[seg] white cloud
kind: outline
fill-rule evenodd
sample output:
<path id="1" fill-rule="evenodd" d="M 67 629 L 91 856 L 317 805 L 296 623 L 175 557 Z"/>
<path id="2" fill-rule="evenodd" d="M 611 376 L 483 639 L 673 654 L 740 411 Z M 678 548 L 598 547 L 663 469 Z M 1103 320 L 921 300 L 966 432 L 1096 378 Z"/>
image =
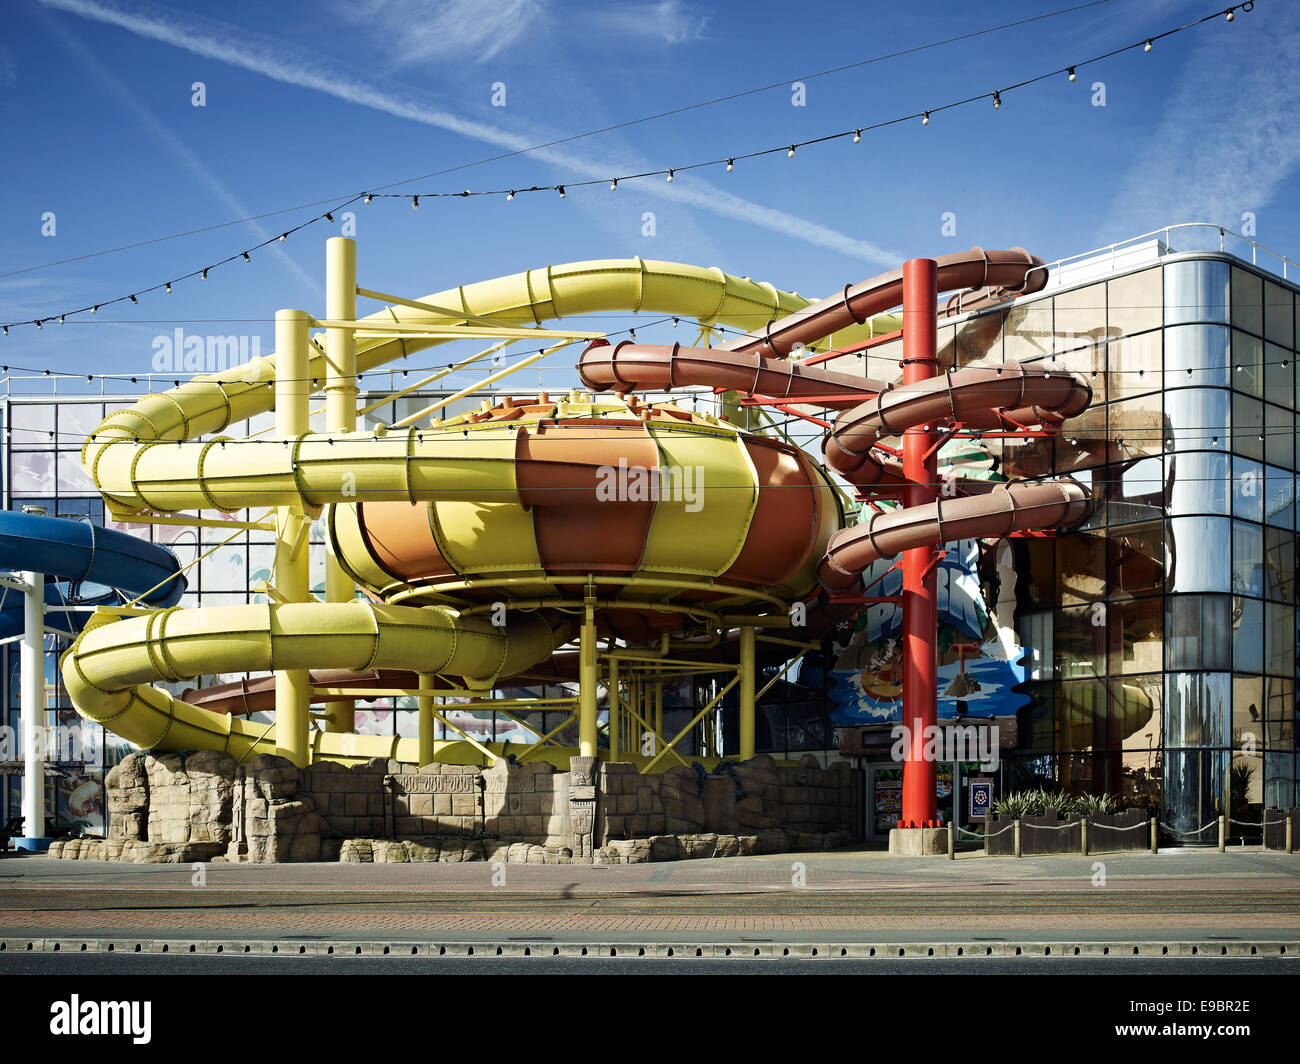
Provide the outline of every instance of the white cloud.
<path id="1" fill-rule="evenodd" d="M 339 15 L 369 30 L 399 66 L 449 57 L 484 62 L 506 50 L 545 17 L 545 6 L 540 0 L 443 0 L 433 3 L 422 0 L 366 0 L 362 3 L 344 2 L 336 7 Z"/>
<path id="2" fill-rule="evenodd" d="M 0 86 L 11 88 L 15 87 L 18 81 L 16 64 L 11 53 L 6 49 L 0 47 Z"/>
<path id="3" fill-rule="evenodd" d="M 1136 144 L 1139 154 L 1110 209 L 1100 240 L 1121 239 L 1168 224 L 1203 220 L 1238 230 L 1243 211 L 1260 212 L 1271 205 L 1283 181 L 1300 166 L 1300 81 L 1288 73 L 1300 67 L 1300 12 L 1291 7 L 1270 5 L 1267 13 L 1239 14 L 1236 25 L 1218 27 L 1221 32 L 1205 34 L 1189 55 L 1153 136 Z"/>
<path id="4" fill-rule="evenodd" d="M 622 3 L 582 13 L 582 19 L 610 31 L 630 36 L 647 37 L 673 44 L 702 38 L 709 19 L 695 8 L 678 0 L 662 0 L 656 3 Z"/>
<path id="5" fill-rule="evenodd" d="M 45 5 L 128 30 L 134 33 L 301 88 L 317 91 L 354 104 L 438 128 L 511 151 L 528 149 L 534 140 L 489 124 L 462 117 L 368 83 L 319 57 L 298 55 L 267 39 L 257 37 L 229 25 L 195 17 L 183 22 L 168 14 L 145 14 L 92 0 L 41 0 Z M 649 195 L 675 201 L 868 262 L 895 267 L 905 256 L 789 213 L 719 190 L 700 178 L 683 174 L 673 185 L 653 178 L 628 186 Z M 532 151 L 529 156 L 555 166 L 568 178 L 604 179 L 626 170 L 607 161 L 597 162 L 553 148 Z"/>

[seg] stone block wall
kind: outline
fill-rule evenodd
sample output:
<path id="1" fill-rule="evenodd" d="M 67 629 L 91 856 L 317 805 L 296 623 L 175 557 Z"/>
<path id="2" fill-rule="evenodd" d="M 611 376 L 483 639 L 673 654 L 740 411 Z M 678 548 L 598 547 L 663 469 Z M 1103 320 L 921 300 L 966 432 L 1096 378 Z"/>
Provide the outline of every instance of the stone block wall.
<path id="1" fill-rule="evenodd" d="M 851 830 L 855 819 L 853 773 L 847 761 L 822 769 L 810 758 L 798 767 L 779 766 L 768 756 L 759 756 L 706 778 L 692 768 L 680 765 L 658 775 L 640 775 L 631 763 L 607 763 L 600 765 L 601 816 L 599 834 L 603 844 L 613 840 L 707 833 L 747 836 L 771 830 L 810 834 Z"/>
<path id="2" fill-rule="evenodd" d="M 427 861 L 506 860 L 538 863 L 659 860 L 824 848 L 849 842 L 858 790 L 847 762 L 821 768 L 810 758 L 797 767 L 779 766 L 768 756 L 723 766 L 721 773 L 706 777 L 683 765 L 659 775 L 640 775 L 633 764 L 574 757 L 566 773 L 544 762 L 519 764 L 502 758 L 489 768 L 432 764 L 419 769 L 386 759 L 352 767 L 325 761 L 301 771 L 283 758 L 260 755 L 241 765 L 223 753 L 130 755 L 105 777 L 111 821 L 109 839 L 55 843 L 51 856 L 144 861 L 225 860 L 260 862 L 305 861 Z"/>

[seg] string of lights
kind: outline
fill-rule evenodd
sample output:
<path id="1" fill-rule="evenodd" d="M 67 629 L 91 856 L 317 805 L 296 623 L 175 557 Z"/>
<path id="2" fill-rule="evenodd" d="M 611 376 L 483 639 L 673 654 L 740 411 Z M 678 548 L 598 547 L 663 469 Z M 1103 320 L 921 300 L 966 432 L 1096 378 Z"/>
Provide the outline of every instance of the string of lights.
<path id="1" fill-rule="evenodd" d="M 933 116 L 984 100 L 991 100 L 994 108 L 1001 110 L 1004 95 L 1064 74 L 1072 81 L 1077 80 L 1077 70 L 1139 48 L 1149 53 L 1156 42 L 1220 18 L 1233 21 L 1237 10 L 1252 11 L 1256 0 L 1246 0 L 1138 41 L 996 89 L 877 122 L 783 145 L 660 169 L 625 174 L 605 179 L 570 181 L 560 184 L 539 184 L 475 192 L 470 190 L 411 193 L 364 191 L 341 199 L 327 210 L 261 242 L 219 260 L 159 283 L 141 287 L 122 295 L 50 315 L 0 324 L 0 333 L 7 337 L 10 327 L 33 326 L 40 331 L 46 324 L 65 323 L 68 315 L 93 314 L 106 307 L 126 303 L 138 305 L 140 296 L 161 292 L 171 293 L 174 285 L 197 278 L 205 281 L 211 271 L 241 260 L 251 262 L 253 253 L 322 222 L 333 223 L 335 214 L 358 202 L 369 204 L 376 199 L 409 199 L 413 211 L 419 208 L 420 200 L 480 197 L 503 197 L 509 203 L 519 194 L 549 192 L 566 199 L 568 190 L 606 184 L 615 191 L 621 183 L 662 176 L 671 184 L 679 174 L 725 164 L 726 172 L 733 171 L 737 162 L 763 158 L 783 152 L 792 159 L 800 149 L 848 138 L 860 144 L 863 134 L 919 119 L 928 127 Z"/>

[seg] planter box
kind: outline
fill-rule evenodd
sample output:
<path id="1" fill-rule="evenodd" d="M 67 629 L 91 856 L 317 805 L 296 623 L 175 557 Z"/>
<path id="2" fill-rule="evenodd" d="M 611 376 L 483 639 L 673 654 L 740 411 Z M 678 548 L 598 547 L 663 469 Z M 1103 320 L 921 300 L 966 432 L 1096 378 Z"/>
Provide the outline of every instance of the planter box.
<path id="1" fill-rule="evenodd" d="M 1054 812 L 1043 815 L 1021 818 L 1021 855 L 1082 854 L 1082 819 L 1061 820 Z M 1123 850 L 1142 850 L 1149 847 L 1149 834 L 1133 826 L 1148 823 L 1148 815 L 1143 809 L 1129 809 L 1120 813 L 1089 818 L 1089 852 L 1093 853 Z M 995 856 L 1014 856 L 1014 830 L 1002 830 L 1011 826 L 1015 820 L 990 815 L 986 820 L 986 853 Z"/>
<path id="2" fill-rule="evenodd" d="M 1300 847 L 1300 809 L 1281 810 L 1271 808 L 1264 810 L 1263 846 L 1265 850 L 1285 851 L 1285 825 L 1288 818 L 1292 823 L 1293 846 Z"/>

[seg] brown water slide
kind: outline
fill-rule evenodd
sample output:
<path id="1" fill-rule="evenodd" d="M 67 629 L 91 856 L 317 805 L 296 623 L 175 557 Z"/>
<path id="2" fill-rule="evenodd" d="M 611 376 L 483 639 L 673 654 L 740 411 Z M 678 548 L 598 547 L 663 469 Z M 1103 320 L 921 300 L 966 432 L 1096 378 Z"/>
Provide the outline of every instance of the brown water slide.
<path id="1" fill-rule="evenodd" d="M 1072 524 L 1085 517 L 1089 499 L 1081 485 L 1069 480 L 1047 482 L 998 484 L 984 496 L 940 499 L 933 503 L 898 510 L 875 512 L 863 523 L 833 534 L 818 572 L 819 582 L 834 595 L 854 591 L 862 572 L 878 559 L 893 556 L 907 549 L 966 538 L 1000 537 L 1014 532 Z"/>
<path id="2" fill-rule="evenodd" d="M 997 366 L 971 366 L 906 386 L 889 386 L 872 399 L 838 414 L 823 446 L 828 464 L 860 489 L 891 490 L 902 486 L 901 463 L 871 450 L 881 437 L 895 436 L 912 427 L 961 423 L 968 429 L 1005 429 L 1004 416 L 1021 425 L 1056 424 L 1085 410 L 1091 401 L 1092 389 L 1084 376 L 1063 371 L 1040 371 L 1012 362 Z"/>
<path id="3" fill-rule="evenodd" d="M 920 427 L 934 430 L 957 423 L 974 430 L 1040 425 L 1054 426 L 1088 408 L 1093 394 L 1086 378 L 1070 372 L 1035 370 L 1014 362 L 996 366 L 970 366 L 908 385 L 886 384 L 784 360 L 792 351 L 898 305 L 903 299 L 903 272 L 901 268 L 845 288 L 843 292 L 769 324 L 762 330 L 707 350 L 629 345 L 589 347 L 580 361 L 581 376 L 588 387 L 626 390 L 687 384 L 726 388 L 749 394 L 809 401 L 840 409 L 824 445 L 828 464 L 860 489 L 891 492 L 905 485 L 900 461 L 875 448 L 880 438 Z M 1078 522 L 1087 512 L 1087 494 L 1074 480 L 1002 485 L 928 504 L 872 514 L 866 523 L 834 534 L 819 568 L 819 582 L 831 594 L 851 592 L 867 565 L 905 550 L 961 538 L 981 538 Z M 976 250 L 937 258 L 937 290 L 972 289 L 947 305 L 950 314 L 1043 289 L 1048 278 L 1042 260 L 1021 249 L 994 251 Z M 833 399 L 856 389 L 876 394 L 851 406 Z"/>
<path id="4" fill-rule="evenodd" d="M 780 358 L 788 356 L 797 344 L 809 344 L 851 325 L 864 323 L 871 317 L 903 303 L 903 272 L 901 268 L 846 287 L 841 294 L 818 302 L 766 326 L 761 333 L 755 332 L 725 343 L 715 350 Z M 987 251 L 977 247 L 969 251 L 937 257 L 937 287 L 940 292 L 962 289 L 976 290 L 962 295 L 959 303 L 950 301 L 949 313 L 962 312 L 1018 295 L 1039 291 L 1045 286 L 1048 274 L 1041 259 L 1020 248 Z"/>
<path id="5" fill-rule="evenodd" d="M 596 341 L 583 351 L 578 366 L 583 385 L 595 392 L 613 390 L 620 393 L 664 389 L 680 386 L 715 387 L 795 402 L 815 401 L 814 405 L 843 408 L 860 403 L 863 393 L 878 392 L 887 385 L 871 379 L 753 353 L 734 353 L 721 348 L 702 348 L 638 344 L 627 340 L 611 346 L 606 341 Z"/>

